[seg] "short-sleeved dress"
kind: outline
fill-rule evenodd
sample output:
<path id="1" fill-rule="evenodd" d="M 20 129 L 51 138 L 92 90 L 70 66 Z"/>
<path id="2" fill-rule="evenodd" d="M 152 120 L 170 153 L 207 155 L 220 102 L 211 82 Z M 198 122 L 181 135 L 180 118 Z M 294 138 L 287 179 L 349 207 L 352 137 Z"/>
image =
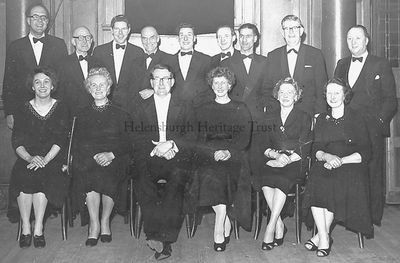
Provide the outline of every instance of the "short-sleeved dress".
<path id="1" fill-rule="evenodd" d="M 191 189 L 196 196 L 197 202 L 197 206 L 206 206 L 222 204 L 231 205 L 237 189 L 237 185 L 240 174 L 243 152 L 249 144 L 251 133 L 251 115 L 246 105 L 241 102 L 231 100 L 228 104 L 220 104 L 214 101 L 203 104 L 196 109 L 196 128 L 198 132 L 194 178 Z M 228 161 L 214 161 L 214 153 L 216 150 L 229 150 L 231 157 Z"/>
<path id="2" fill-rule="evenodd" d="M 28 162 L 20 158 L 17 159 L 13 168 L 9 187 L 10 200 L 15 200 L 21 192 L 28 194 L 43 192 L 50 203 L 57 207 L 61 207 L 68 192 L 69 182 L 69 178 L 66 174 L 62 173 L 62 167 L 65 156 L 65 148 L 67 143 L 68 127 L 69 126 L 67 108 L 62 102 L 56 101 L 48 113 L 44 116 L 39 115 L 28 100 L 14 115 L 15 123 L 12 135 L 12 145 L 15 150 L 20 146 L 24 146 L 27 152 L 32 156 L 38 155 L 43 157 L 49 152 L 53 145 L 57 145 L 61 148 L 58 154 L 44 168 L 40 168 L 35 171 L 27 168 Z"/>
<path id="3" fill-rule="evenodd" d="M 356 152 L 360 154 L 362 158 L 362 163 L 345 164 L 335 169 L 329 170 L 323 167 L 324 162 L 316 161 L 311 170 L 310 174 L 306 187 L 303 206 L 307 209 L 312 206 L 325 208 L 334 213 L 335 220 L 343 223 L 348 229 L 362 233 L 368 236 L 372 235 L 373 231 L 373 227 L 371 221 L 368 199 L 368 162 L 371 156 L 370 147 L 370 143 L 367 129 L 363 119 L 356 111 L 346 107 L 345 112 L 343 117 L 338 119 L 333 118 L 330 114 L 322 114 L 318 117 L 314 131 L 315 137 L 312 156 L 315 158 L 315 153 L 320 150 L 341 157 L 349 155 Z"/>
<path id="4" fill-rule="evenodd" d="M 273 188 L 278 188 L 287 195 L 298 179 L 302 179 L 308 163 L 306 158 L 309 154 L 311 147 L 312 138 L 311 123 L 311 118 L 307 113 L 295 108 L 289 114 L 284 125 L 281 121 L 280 109 L 264 115 L 264 123 L 257 123 L 254 127 L 254 132 L 255 148 L 252 152 L 254 161 L 254 173 L 253 184 L 256 190 L 260 191 L 264 185 Z M 267 163 L 270 159 L 264 155 L 265 150 L 269 148 L 281 151 L 285 151 L 289 154 L 293 152 L 297 153 L 302 159 L 291 163 L 282 168 L 268 166 Z"/>
<path id="5" fill-rule="evenodd" d="M 75 209 L 82 209 L 84 205 L 86 197 L 86 193 L 93 191 L 109 196 L 115 201 L 118 196 L 118 188 L 120 183 L 127 174 L 126 169 L 129 156 L 132 150 L 132 145 L 129 138 L 129 131 L 125 129 L 125 123 L 130 124 L 131 119 L 127 113 L 118 107 L 113 105 L 109 101 L 106 105 L 99 107 L 93 103 L 85 108 L 77 115 L 73 151 L 73 189 L 76 196 L 74 196 L 74 205 Z M 97 154 L 102 152 L 113 152 L 115 158 L 110 165 L 104 167 L 99 165 L 93 157 Z"/>

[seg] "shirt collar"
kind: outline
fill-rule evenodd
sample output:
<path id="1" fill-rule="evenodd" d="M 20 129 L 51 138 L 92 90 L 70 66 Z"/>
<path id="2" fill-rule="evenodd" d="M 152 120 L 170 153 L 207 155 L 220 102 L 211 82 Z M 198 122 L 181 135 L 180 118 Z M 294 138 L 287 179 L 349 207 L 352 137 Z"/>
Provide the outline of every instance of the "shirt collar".
<path id="1" fill-rule="evenodd" d="M 286 52 L 287 52 L 291 49 L 295 49 L 298 53 L 300 48 L 301 43 L 300 43 L 298 44 L 297 45 L 293 47 L 288 47 L 290 46 L 286 45 Z"/>
<path id="2" fill-rule="evenodd" d="M 368 51 L 365 51 L 361 56 L 357 56 L 357 58 L 362 57 L 363 57 L 363 61 L 365 61 L 367 56 L 368 56 Z M 354 56 L 352 55 L 352 57 L 356 57 Z"/>
<path id="3" fill-rule="evenodd" d="M 33 39 L 34 37 L 31 32 L 30 34 L 29 32 L 28 37 L 33 44 Z M 45 37 L 45 36 L 44 32 L 39 38 L 41 38 Z"/>
<path id="4" fill-rule="evenodd" d="M 116 49 L 116 44 L 117 44 L 113 39 L 113 48 Z M 123 43 L 119 45 L 126 45 L 127 47 L 127 41 L 126 41 Z M 125 49 L 124 48 L 124 50 L 125 50 Z"/>

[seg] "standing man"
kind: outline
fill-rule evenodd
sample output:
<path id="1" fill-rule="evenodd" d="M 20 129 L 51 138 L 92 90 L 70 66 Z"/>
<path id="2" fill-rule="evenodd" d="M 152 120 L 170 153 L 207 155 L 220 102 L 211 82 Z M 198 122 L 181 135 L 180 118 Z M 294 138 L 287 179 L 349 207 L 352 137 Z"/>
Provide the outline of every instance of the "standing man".
<path id="1" fill-rule="evenodd" d="M 216 32 L 217 43 L 221 50 L 222 51 L 218 54 L 217 54 L 211 58 L 211 62 L 212 68 L 219 66 L 222 61 L 231 57 L 240 55 L 240 54 L 239 50 L 235 49 L 234 47 L 236 40 L 236 35 L 234 30 L 231 26 L 225 25 L 219 26 Z"/>
<path id="2" fill-rule="evenodd" d="M 370 138 L 372 145 L 372 158 L 369 164 L 369 179 L 370 191 L 371 213 L 374 225 L 380 225 L 383 213 L 385 198 L 384 187 L 385 183 L 384 162 L 384 138 L 390 136 L 390 122 L 397 111 L 397 103 L 395 82 L 393 72 L 387 59 L 375 56 L 368 53 L 367 46 L 369 42 L 369 35 L 365 27 L 361 25 L 357 25 L 350 28 L 347 34 L 347 44 L 352 56 L 339 60 L 335 69 L 334 75 L 348 82 L 353 92 L 353 96 L 349 104 L 349 106 L 363 114 L 368 126 Z"/>
<path id="3" fill-rule="evenodd" d="M 143 77 L 143 81 L 140 85 L 139 89 L 139 93 L 142 99 L 146 99 L 152 96 L 154 92 L 150 85 L 150 71 L 155 65 L 160 64 L 165 64 L 171 67 L 174 72 L 175 72 L 178 66 L 175 60 L 173 55 L 167 53 L 159 49 L 160 41 L 161 41 L 157 31 L 153 26 L 147 26 L 142 29 L 141 34 L 141 41 L 144 49 L 145 57 L 139 64 L 140 69 L 145 72 L 141 74 Z"/>
<path id="4" fill-rule="evenodd" d="M 89 51 L 93 43 L 93 38 L 88 28 L 83 26 L 76 28 L 73 32 L 71 42 L 76 51 L 69 55 L 61 64 L 59 89 L 56 94 L 67 103 L 71 116 L 75 116 L 81 109 L 90 104 L 93 100 L 92 96 L 89 94 L 84 86 L 84 81 L 88 74 L 89 69 L 96 66 L 100 62 L 96 62 L 96 59 L 92 57 Z"/>
<path id="5" fill-rule="evenodd" d="M 201 103 L 199 95 L 209 89 L 206 79 L 206 75 L 210 68 L 210 64 L 211 60 L 210 56 L 194 50 L 194 46 L 196 42 L 196 36 L 194 26 L 186 23 L 182 23 L 177 27 L 178 38 L 180 49 L 174 56 L 179 67 L 176 73 L 176 83 L 173 92 L 177 94 L 184 101 L 197 105 Z"/>
<path id="6" fill-rule="evenodd" d="M 159 260 L 169 257 L 172 251 L 171 244 L 176 242 L 183 220 L 182 208 L 184 190 L 191 164 L 191 151 L 189 145 L 195 140 L 194 127 L 189 124 L 192 123 L 193 115 L 190 106 L 178 98 L 175 93 L 171 93 L 171 89 L 175 82 L 173 72 L 168 65 L 157 64 L 151 71 L 151 85 L 154 90 L 154 96 L 146 100 L 139 100 L 137 104 L 131 105 L 132 109 L 130 113 L 134 116 L 134 121 L 131 126 L 126 125 L 127 131 L 132 131 L 136 150 L 135 159 L 137 163 L 136 167 L 138 172 L 135 184 L 137 196 L 143 212 L 144 226 L 148 246 L 155 251 L 155 258 Z"/>
<path id="7" fill-rule="evenodd" d="M 14 41 L 8 47 L 6 55 L 5 68 L 3 86 L 3 92 L 4 108 L 8 126 L 11 130 L 14 125 L 14 111 L 34 96 L 26 86 L 27 75 L 32 72 L 34 68 L 47 66 L 57 71 L 57 64 L 65 58 L 68 54 L 64 40 L 47 34 L 46 31 L 50 19 L 48 10 L 43 4 L 35 4 L 27 9 L 26 14 L 26 19 L 29 29 L 29 35 Z"/>
<path id="8" fill-rule="evenodd" d="M 294 105 L 312 116 L 326 111 L 326 104 L 323 93 L 323 88 L 327 80 L 327 75 L 325 61 L 323 56 L 321 50 L 302 43 L 302 37 L 304 32 L 304 28 L 300 19 L 294 15 L 286 15 L 281 22 L 282 29 L 281 31 L 286 43 L 287 44 L 270 52 L 267 57 L 268 65 L 267 78 L 263 90 L 263 97 L 267 112 L 268 111 L 278 108 L 279 104 L 272 96 L 272 91 L 276 83 L 281 79 L 288 77 L 295 79 L 302 91 L 302 99 Z"/>
<path id="9" fill-rule="evenodd" d="M 127 18 L 123 15 L 117 15 L 111 19 L 111 26 L 113 38 L 111 42 L 98 46 L 94 50 L 93 56 L 102 63 L 100 65 L 106 67 L 111 74 L 113 82 L 114 83 L 111 89 L 111 99 L 114 104 L 126 110 L 129 103 L 136 92 L 134 85 L 137 80 L 135 72 L 137 65 L 135 66 L 136 61 L 145 58 L 142 49 L 129 43 L 128 40 L 131 30 L 131 26 Z"/>

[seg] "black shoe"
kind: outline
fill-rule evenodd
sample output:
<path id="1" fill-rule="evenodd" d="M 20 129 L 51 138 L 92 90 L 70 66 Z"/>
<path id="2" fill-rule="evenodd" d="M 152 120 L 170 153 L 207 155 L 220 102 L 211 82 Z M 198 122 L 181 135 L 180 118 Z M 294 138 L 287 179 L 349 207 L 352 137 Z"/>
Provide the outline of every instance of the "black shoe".
<path id="1" fill-rule="evenodd" d="M 283 244 L 284 238 L 287 232 L 287 230 L 286 226 L 284 226 L 284 230 L 282 238 L 278 239 L 274 238 L 275 247 L 276 246 L 281 246 Z"/>
<path id="2" fill-rule="evenodd" d="M 34 247 L 37 248 L 44 248 L 46 244 L 46 242 L 43 234 L 39 236 L 35 235 L 34 234 L 33 239 Z"/>
<path id="3" fill-rule="evenodd" d="M 230 236 L 227 237 L 226 236 L 224 241 L 226 245 L 229 244 L 230 240 Z"/>
<path id="4" fill-rule="evenodd" d="M 163 260 L 168 258 L 171 257 L 172 250 L 171 245 L 170 243 L 164 242 L 163 243 L 163 250 L 160 252 L 155 252 L 155 254 L 154 256 L 157 261 Z"/>
<path id="5" fill-rule="evenodd" d="M 22 248 L 27 248 L 31 246 L 32 236 L 33 235 L 29 234 L 25 235 L 21 233 L 19 240 L 19 246 Z"/>
<path id="6" fill-rule="evenodd" d="M 218 243 L 214 242 L 214 250 L 217 252 L 221 252 L 225 251 L 226 247 L 226 243 L 225 241 L 221 243 Z"/>
<path id="7" fill-rule="evenodd" d="M 112 240 L 112 235 L 110 234 L 101 234 L 100 237 L 101 242 L 106 243 L 110 243 Z"/>
<path id="8" fill-rule="evenodd" d="M 334 239 L 330 238 L 329 245 L 329 247 L 325 249 L 317 249 L 316 251 L 316 255 L 319 257 L 327 257 L 330 253 L 333 242 L 333 240 Z"/>
<path id="9" fill-rule="evenodd" d="M 98 241 L 99 238 L 88 238 L 85 243 L 86 246 L 92 247 L 97 245 Z"/>
<path id="10" fill-rule="evenodd" d="M 261 247 L 263 251 L 264 250 L 271 250 L 275 247 L 275 243 L 274 241 L 272 242 L 268 242 L 270 243 L 263 242 Z"/>
<path id="11" fill-rule="evenodd" d="M 316 251 L 318 248 L 317 244 L 316 246 L 315 244 L 310 238 L 304 245 L 304 248 L 305 246 L 306 250 L 311 251 Z"/>

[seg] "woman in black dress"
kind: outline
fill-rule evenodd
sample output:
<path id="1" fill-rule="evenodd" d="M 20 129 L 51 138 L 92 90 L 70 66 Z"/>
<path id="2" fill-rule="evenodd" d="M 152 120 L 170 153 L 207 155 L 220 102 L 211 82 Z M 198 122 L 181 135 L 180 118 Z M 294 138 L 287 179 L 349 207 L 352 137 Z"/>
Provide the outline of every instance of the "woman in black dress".
<path id="1" fill-rule="evenodd" d="M 305 208 L 311 208 L 318 233 L 304 244 L 308 251 L 317 251 L 317 256 L 324 257 L 329 255 L 332 243 L 330 236 L 330 227 L 333 221 L 341 222 L 349 229 L 371 237 L 373 230 L 369 209 L 368 198 L 368 161 L 370 157 L 370 143 L 366 125 L 360 115 L 349 107 L 344 106 L 351 99 L 351 89 L 341 79 L 333 79 L 326 84 L 326 99 L 330 109 L 327 114 L 321 114 L 317 119 L 314 131 L 315 135 L 312 156 L 317 159 L 311 170 L 309 179 L 306 186 L 304 201 Z"/>
<path id="2" fill-rule="evenodd" d="M 89 234 L 86 242 L 86 246 L 96 246 L 99 238 L 103 242 L 111 242 L 112 238 L 110 227 L 110 216 L 115 202 L 118 197 L 117 189 L 125 174 L 126 162 L 128 156 L 132 149 L 128 134 L 125 130 L 125 122 L 130 122 L 129 115 L 119 108 L 111 104 L 107 97 L 110 92 L 110 88 L 112 84 L 111 76 L 106 68 L 94 68 L 89 71 L 87 79 L 85 81 L 85 86 L 94 99 L 93 103 L 82 110 L 77 117 L 75 136 L 73 165 L 74 169 L 74 191 L 78 194 L 77 198 L 78 206 L 82 211 L 85 201 L 89 212 L 90 221 Z M 101 220 L 99 220 L 99 207 L 101 202 L 102 204 L 102 211 Z"/>
<path id="3" fill-rule="evenodd" d="M 12 136 L 12 144 L 18 156 L 12 171 L 10 186 L 10 200 L 17 200 L 22 223 L 22 230 L 19 242 L 20 247 L 30 247 L 32 238 L 30 219 L 32 204 L 34 208 L 35 222 L 33 230 L 34 247 L 40 248 L 46 245 L 43 233 L 43 218 L 48 201 L 56 207 L 61 207 L 67 194 L 69 178 L 61 172 L 63 158 L 60 152 L 66 144 L 68 129 L 67 118 L 67 108 L 57 100 L 50 96 L 57 89 L 57 79 L 53 70 L 46 68 L 37 68 L 28 78 L 29 89 L 33 90 L 35 97 L 31 100 L 26 102 L 20 110 L 15 114 L 15 123 Z"/>
<path id="4" fill-rule="evenodd" d="M 197 167 L 195 173 L 194 181 L 192 185 L 194 191 L 198 194 L 197 198 L 198 206 L 211 206 L 216 214 L 214 232 L 214 247 L 215 251 L 224 251 L 227 243 L 229 242 L 229 236 L 231 229 L 230 221 L 227 215 L 227 207 L 231 206 L 235 195 L 240 174 L 243 152 L 249 144 L 251 132 L 251 116 L 249 111 L 244 103 L 236 101 L 232 101 L 229 97 L 228 93 L 235 81 L 235 76 L 228 68 L 217 67 L 208 74 L 208 82 L 215 94 L 215 99 L 200 106 L 196 110 L 198 137 L 196 150 L 197 156 Z"/>
<path id="5" fill-rule="evenodd" d="M 295 184 L 297 179 L 304 175 L 302 173 L 310 148 L 312 135 L 311 128 L 311 119 L 309 115 L 295 107 L 295 103 L 300 99 L 301 91 L 296 82 L 291 78 L 287 78 L 279 81 L 275 86 L 273 92 L 273 96 L 280 102 L 280 108 L 276 111 L 265 114 L 264 120 L 267 120 L 261 125 L 255 126 L 254 137 L 256 148 L 254 152 L 255 156 L 257 173 L 253 183 L 257 191 L 262 190 L 268 205 L 271 211 L 270 219 L 267 226 L 262 245 L 262 250 L 270 250 L 277 246 L 282 245 L 286 229 L 280 215 L 288 194 Z"/>

